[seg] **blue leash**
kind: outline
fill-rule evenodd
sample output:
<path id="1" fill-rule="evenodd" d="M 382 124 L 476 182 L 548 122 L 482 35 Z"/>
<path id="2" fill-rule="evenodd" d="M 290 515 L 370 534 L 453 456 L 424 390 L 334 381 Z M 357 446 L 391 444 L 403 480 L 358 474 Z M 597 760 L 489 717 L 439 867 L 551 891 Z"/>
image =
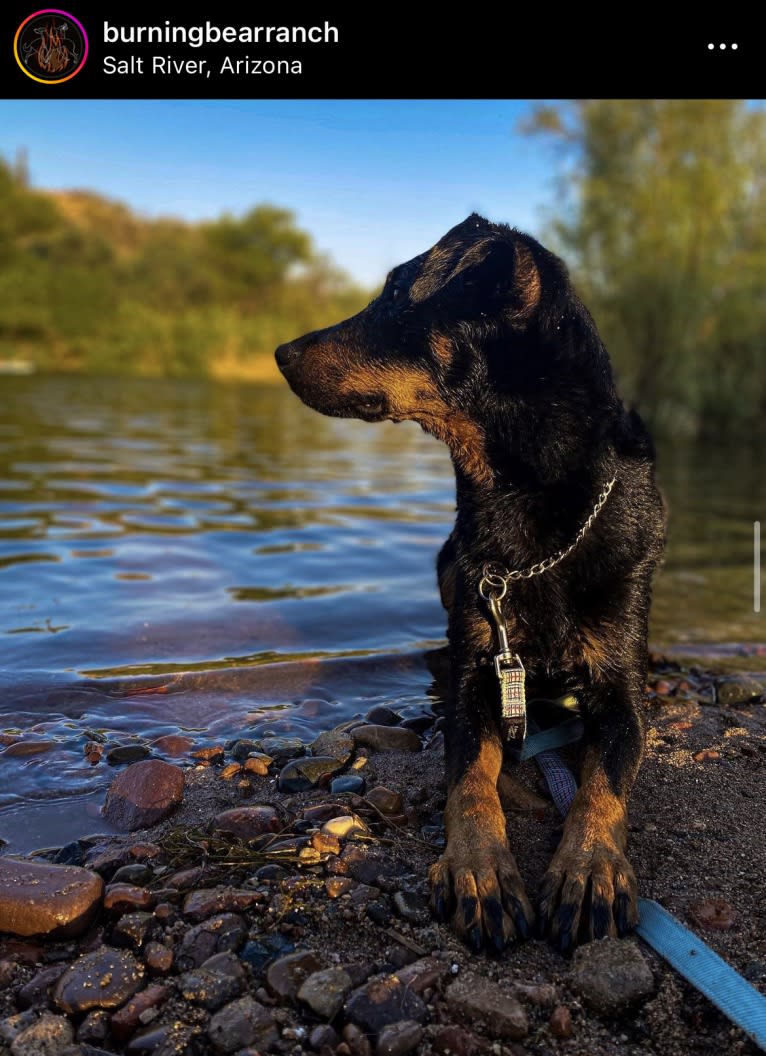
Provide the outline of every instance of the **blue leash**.
<path id="1" fill-rule="evenodd" d="M 639 897 L 640 920 L 636 933 L 728 1018 L 745 1032 L 756 1045 L 766 1052 L 766 998 L 708 946 L 655 901 Z M 554 749 L 573 742 L 582 732 L 581 720 L 574 718 L 542 732 L 531 722 L 530 733 L 516 758 L 523 759 L 534 758 L 544 776 L 555 804 L 562 816 L 566 816 L 577 788 L 574 777 Z"/>

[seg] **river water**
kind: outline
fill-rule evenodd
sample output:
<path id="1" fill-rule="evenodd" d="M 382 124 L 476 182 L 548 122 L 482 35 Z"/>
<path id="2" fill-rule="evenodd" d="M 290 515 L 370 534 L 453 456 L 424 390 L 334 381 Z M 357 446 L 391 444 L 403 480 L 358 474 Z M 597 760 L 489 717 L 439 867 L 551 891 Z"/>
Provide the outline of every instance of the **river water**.
<path id="1" fill-rule="evenodd" d="M 116 745 L 189 730 L 200 747 L 274 728 L 307 739 L 384 701 L 409 716 L 432 706 L 424 651 L 442 643 L 445 624 L 435 585 L 434 558 L 450 527 L 455 503 L 451 467 L 444 448 L 413 425 L 376 425 L 324 418 L 303 407 L 283 386 L 213 385 L 205 382 L 33 376 L 0 380 L 0 726 L 10 743 L 22 732 L 24 747 L 0 747 L 0 835 L 14 851 L 61 842 L 104 827 L 97 812 L 113 768 L 87 765 L 82 747 L 93 733 Z M 671 510 L 670 545 L 655 589 L 652 644 L 752 670 L 766 667 L 764 616 L 753 612 L 753 521 L 766 518 L 766 486 L 761 443 L 704 446 L 676 442 L 660 444 L 661 483 Z"/>

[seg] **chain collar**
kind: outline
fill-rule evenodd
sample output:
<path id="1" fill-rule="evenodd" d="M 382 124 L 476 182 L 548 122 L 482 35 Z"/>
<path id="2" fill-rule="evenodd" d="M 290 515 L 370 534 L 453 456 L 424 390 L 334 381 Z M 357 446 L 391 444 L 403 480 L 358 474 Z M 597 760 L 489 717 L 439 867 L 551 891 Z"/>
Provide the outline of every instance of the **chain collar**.
<path id="1" fill-rule="evenodd" d="M 589 516 L 570 545 L 554 554 L 524 569 L 516 569 L 509 571 L 503 566 L 494 562 L 485 563 L 482 570 L 482 577 L 479 584 L 479 592 L 484 601 L 500 600 L 504 597 L 511 582 L 533 578 L 555 567 L 569 556 L 578 546 L 591 528 L 606 502 L 616 481 L 616 475 L 603 488 Z"/>

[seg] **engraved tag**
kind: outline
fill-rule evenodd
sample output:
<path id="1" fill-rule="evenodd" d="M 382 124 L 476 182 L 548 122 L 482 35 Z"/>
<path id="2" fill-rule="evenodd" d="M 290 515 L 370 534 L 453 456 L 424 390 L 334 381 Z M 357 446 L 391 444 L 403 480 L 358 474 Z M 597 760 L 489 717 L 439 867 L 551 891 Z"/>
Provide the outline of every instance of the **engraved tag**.
<path id="1" fill-rule="evenodd" d="M 507 740 L 522 742 L 526 736 L 526 715 L 525 670 L 520 658 L 510 650 L 507 628 L 498 597 L 490 596 L 488 602 L 496 627 L 500 649 L 494 658 L 494 667 L 500 683 L 502 718 Z"/>

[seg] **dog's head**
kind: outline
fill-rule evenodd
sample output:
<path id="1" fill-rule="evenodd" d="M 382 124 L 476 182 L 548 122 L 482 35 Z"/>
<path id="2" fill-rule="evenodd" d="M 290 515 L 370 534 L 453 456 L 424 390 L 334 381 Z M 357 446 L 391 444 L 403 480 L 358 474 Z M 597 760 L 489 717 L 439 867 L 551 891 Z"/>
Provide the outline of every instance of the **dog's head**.
<path id="1" fill-rule="evenodd" d="M 390 271 L 381 294 L 356 316 L 323 330 L 313 332 L 276 349 L 277 364 L 295 393 L 308 405 L 324 414 L 368 420 L 418 421 L 427 431 L 446 441 L 459 461 L 474 463 L 471 475 L 476 476 L 482 458 L 469 454 L 477 451 L 487 420 L 487 392 L 511 396 L 540 385 L 552 371 L 560 343 L 557 326 L 573 297 L 564 265 L 529 236 L 474 214 L 448 232 L 432 249 Z"/>

